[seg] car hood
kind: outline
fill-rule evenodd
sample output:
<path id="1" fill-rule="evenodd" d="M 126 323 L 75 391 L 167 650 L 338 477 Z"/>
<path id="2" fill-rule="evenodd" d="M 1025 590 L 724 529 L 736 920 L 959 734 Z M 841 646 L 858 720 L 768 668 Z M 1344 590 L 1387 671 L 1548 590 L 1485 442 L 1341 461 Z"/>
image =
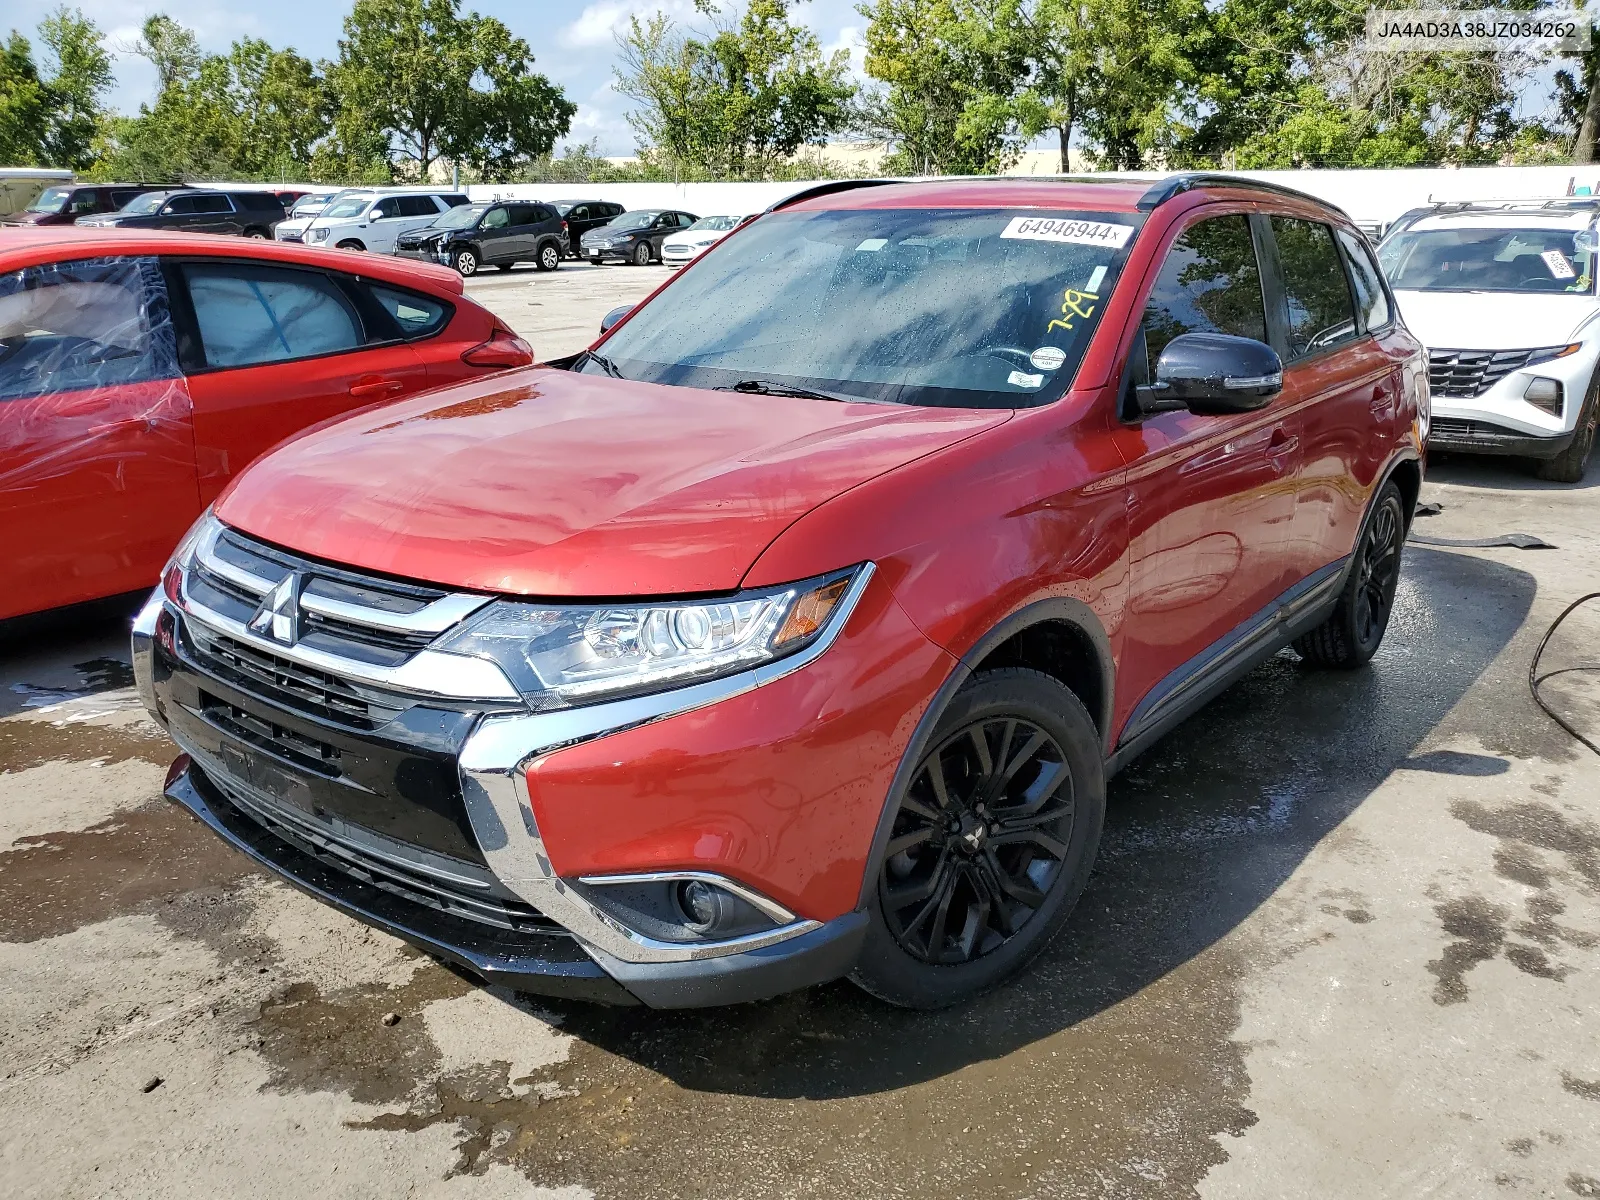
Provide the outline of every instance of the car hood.
<path id="1" fill-rule="evenodd" d="M 714 593 L 734 590 L 761 552 L 796 518 L 853 486 L 1010 419 L 1010 411 L 920 408 L 771 397 L 673 387 L 532 367 L 354 415 L 291 440 L 242 473 L 217 503 L 222 521 L 279 546 L 345 565 L 464 589 L 557 597 Z"/>
<path id="2" fill-rule="evenodd" d="M 1468 349 L 1517 349 L 1561 345 L 1572 339 L 1579 326 L 1600 312 L 1600 305 L 1594 296 L 1534 293 L 1452 292 L 1398 290 L 1394 293 L 1407 327 L 1429 348 Z"/>

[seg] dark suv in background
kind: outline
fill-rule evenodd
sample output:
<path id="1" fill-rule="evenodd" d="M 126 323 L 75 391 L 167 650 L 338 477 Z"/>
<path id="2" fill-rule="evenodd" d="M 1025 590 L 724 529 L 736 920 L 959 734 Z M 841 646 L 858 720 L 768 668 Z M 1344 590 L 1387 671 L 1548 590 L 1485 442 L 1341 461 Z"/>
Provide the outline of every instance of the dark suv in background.
<path id="1" fill-rule="evenodd" d="M 270 238 L 274 225 L 285 218 L 284 206 L 274 193 L 262 191 L 223 191 L 186 189 L 151 191 L 138 195 L 118 211 L 79 219 L 76 223 L 83 226 L 137 229 L 164 229 Z"/>
<path id="2" fill-rule="evenodd" d="M 554 205 L 529 201 L 475 203 L 458 206 L 426 226 L 397 236 L 394 253 L 398 256 L 440 262 L 454 267 L 463 277 L 475 274 L 482 266 L 493 265 L 508 271 L 519 261 L 534 261 L 540 270 L 555 270 L 568 249 L 566 223 Z"/>
<path id="3" fill-rule="evenodd" d="M 688 228 L 698 220 L 695 215 L 675 210 L 647 210 L 625 212 L 602 227 L 591 230 L 580 238 L 581 256 L 597 264 L 609 259 L 618 259 L 640 265 L 661 261 L 661 243 L 669 235 Z"/>
<path id="4" fill-rule="evenodd" d="M 35 201 L 24 210 L 6 217 L 1 225 L 55 225 L 72 224 L 84 217 L 115 212 L 143 194 L 158 191 L 168 191 L 180 185 L 145 184 L 101 184 L 93 185 L 65 184 L 46 188 Z"/>
<path id="5" fill-rule="evenodd" d="M 567 222 L 569 238 L 570 253 L 574 258 L 579 257 L 579 247 L 583 235 L 593 229 L 600 228 L 626 211 L 625 206 L 616 202 L 593 200 L 557 201 L 553 205 Z"/>

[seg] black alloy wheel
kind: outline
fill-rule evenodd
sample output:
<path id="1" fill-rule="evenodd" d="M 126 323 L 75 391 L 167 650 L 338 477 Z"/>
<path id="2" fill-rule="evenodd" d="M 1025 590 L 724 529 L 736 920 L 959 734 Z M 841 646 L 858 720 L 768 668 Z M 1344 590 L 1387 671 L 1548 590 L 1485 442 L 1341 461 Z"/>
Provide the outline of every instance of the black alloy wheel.
<path id="1" fill-rule="evenodd" d="M 1371 659 L 1382 643 L 1393 610 L 1407 525 L 1400 491 L 1393 482 L 1385 483 L 1363 527 L 1343 590 L 1333 610 L 1324 623 L 1294 641 L 1294 649 L 1313 666 L 1346 669 L 1361 666 Z"/>
<path id="2" fill-rule="evenodd" d="M 851 979 L 870 993 L 895 1005 L 923 1009 L 944 1008 L 982 993 L 1025 966 L 1065 922 L 1088 881 L 1104 815 L 1104 757 L 1098 729 L 1076 695 L 1059 680 L 1028 668 L 1003 668 L 975 674 L 945 704 L 930 735 L 903 776 L 868 889 L 869 927 Z"/>
<path id="3" fill-rule="evenodd" d="M 644 266 L 649 264 L 651 260 L 651 249 L 648 241 L 640 241 L 632 253 L 632 261 L 635 265 Z"/>
<path id="4" fill-rule="evenodd" d="M 965 963 L 992 952 L 1018 933 L 1039 912 L 1067 856 L 1076 812 L 1074 784 L 1061 747 L 1048 731 L 1020 716 L 980 717 L 949 735 L 919 764 L 895 822 L 879 881 L 881 910 L 897 942 L 911 957 L 930 964 Z"/>

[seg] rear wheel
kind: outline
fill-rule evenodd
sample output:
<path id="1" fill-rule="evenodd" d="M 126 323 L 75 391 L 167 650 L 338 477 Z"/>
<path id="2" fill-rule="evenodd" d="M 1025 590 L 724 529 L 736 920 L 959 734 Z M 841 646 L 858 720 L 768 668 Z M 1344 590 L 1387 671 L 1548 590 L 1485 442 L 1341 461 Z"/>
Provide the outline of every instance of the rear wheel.
<path id="1" fill-rule="evenodd" d="M 268 237 L 266 230 L 260 227 L 251 227 L 244 230 L 243 236 L 247 238 L 264 239 Z"/>
<path id="2" fill-rule="evenodd" d="M 1346 669 L 1358 667 L 1370 660 L 1381 644 L 1386 631 L 1397 586 L 1406 525 L 1402 499 L 1398 487 L 1391 481 L 1384 485 L 1362 531 L 1345 586 L 1331 615 L 1319 626 L 1294 641 L 1294 648 L 1305 660 L 1318 667 Z"/>
<path id="3" fill-rule="evenodd" d="M 540 270 L 547 271 L 554 271 L 560 266 L 561 254 L 559 246 L 554 243 L 547 242 L 538 250 L 537 265 Z"/>
<path id="4" fill-rule="evenodd" d="M 641 242 L 634 250 L 632 254 L 632 262 L 636 265 L 642 266 L 650 264 L 651 259 L 651 248 L 647 242 Z"/>
<path id="5" fill-rule="evenodd" d="M 901 796 L 869 906 L 872 924 L 852 980 L 888 1003 L 922 1010 L 943 1007 L 981 994 L 1024 966 L 1063 924 L 1084 889 L 1097 848 L 1104 814 L 1104 764 L 1096 728 L 1076 696 L 1055 679 L 1034 671 L 1011 667 L 977 675 L 953 697 Z"/>
<path id="6" fill-rule="evenodd" d="M 1583 479 L 1595 444 L 1600 417 L 1600 369 L 1591 381 L 1582 409 L 1579 414 L 1575 436 L 1560 455 L 1536 463 L 1535 474 L 1540 479 L 1568 483 L 1579 483 Z"/>
<path id="7" fill-rule="evenodd" d="M 459 274 L 466 278 L 475 275 L 480 265 L 475 251 L 469 248 L 462 248 L 455 251 L 452 257 L 452 264 Z"/>

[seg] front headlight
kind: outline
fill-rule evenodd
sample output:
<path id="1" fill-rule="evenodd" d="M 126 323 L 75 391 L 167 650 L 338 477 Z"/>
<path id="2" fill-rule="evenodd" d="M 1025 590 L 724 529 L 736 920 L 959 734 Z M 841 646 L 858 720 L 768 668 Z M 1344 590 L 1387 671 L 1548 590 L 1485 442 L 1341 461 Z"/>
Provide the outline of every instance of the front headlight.
<path id="1" fill-rule="evenodd" d="M 306 236 L 308 240 L 315 242 L 322 242 L 327 240 L 329 235 L 329 230 L 325 228 L 316 228 L 308 230 Z"/>
<path id="2" fill-rule="evenodd" d="M 561 708 L 660 691 L 740 672 L 793 655 L 833 632 L 846 619 L 870 572 L 870 564 L 785 586 L 750 590 L 721 599 L 570 606 L 499 600 L 436 645 L 437 650 L 489 658 L 501 667 L 535 709 Z"/>

